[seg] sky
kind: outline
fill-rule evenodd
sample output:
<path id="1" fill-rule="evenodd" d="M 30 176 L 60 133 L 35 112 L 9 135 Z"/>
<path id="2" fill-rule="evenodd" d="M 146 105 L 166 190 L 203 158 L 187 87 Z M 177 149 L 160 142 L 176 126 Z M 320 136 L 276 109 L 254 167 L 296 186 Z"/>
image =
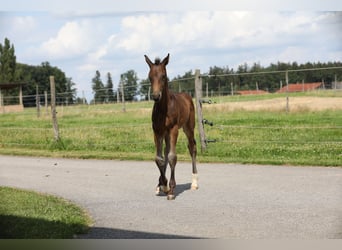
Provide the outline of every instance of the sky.
<path id="1" fill-rule="evenodd" d="M 152 60 L 156 57 L 164 58 L 170 52 L 170 60 L 167 70 L 170 79 L 191 70 L 200 69 L 201 73 L 207 73 L 211 66 L 235 68 L 244 63 L 252 64 L 255 62 L 267 67 L 270 63 L 285 62 L 315 62 L 342 61 L 342 1 L 329 0 L 323 1 L 315 0 L 292 1 L 256 1 L 242 0 L 231 5 L 231 1 L 215 0 L 207 1 L 201 0 L 145 1 L 137 0 L 115 1 L 104 0 L 60 1 L 33 0 L 29 1 L 12 0 L 0 8 L 0 44 L 7 37 L 14 46 L 18 62 L 37 66 L 46 61 L 62 70 L 76 83 L 77 93 L 81 98 L 83 92 L 89 101 L 93 96 L 91 82 L 96 70 L 100 71 L 103 83 L 107 81 L 107 72 L 111 73 L 115 88 L 119 82 L 121 74 L 133 69 L 141 80 L 147 78 L 148 68 L 143 57 L 146 53 Z"/>

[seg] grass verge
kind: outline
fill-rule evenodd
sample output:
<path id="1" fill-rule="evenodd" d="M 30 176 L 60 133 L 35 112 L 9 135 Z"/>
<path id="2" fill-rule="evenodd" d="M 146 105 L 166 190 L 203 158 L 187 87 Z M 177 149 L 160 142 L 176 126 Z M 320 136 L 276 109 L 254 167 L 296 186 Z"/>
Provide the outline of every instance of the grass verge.
<path id="1" fill-rule="evenodd" d="M 0 238 L 5 239 L 64 239 L 73 238 L 75 234 L 86 233 L 91 222 L 90 217 L 81 209 L 77 206 L 63 199 L 49 195 L 45 195 L 30 191 L 26 191 L 7 187 L 0 187 Z"/>

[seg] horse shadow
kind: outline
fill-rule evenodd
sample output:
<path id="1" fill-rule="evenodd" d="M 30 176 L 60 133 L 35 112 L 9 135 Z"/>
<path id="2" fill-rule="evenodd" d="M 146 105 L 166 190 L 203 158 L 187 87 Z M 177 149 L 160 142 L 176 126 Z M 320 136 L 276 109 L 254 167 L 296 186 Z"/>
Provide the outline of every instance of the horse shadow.
<path id="1" fill-rule="evenodd" d="M 191 188 L 191 183 L 186 183 L 182 184 L 177 184 L 175 189 L 174 192 L 175 198 L 176 198 L 184 192 L 190 190 Z M 168 194 L 164 193 L 162 193 L 157 196 L 165 196 Z"/>
<path id="2" fill-rule="evenodd" d="M 176 197 L 183 193 L 183 192 L 187 191 L 191 189 L 191 183 L 183 183 L 185 184 L 180 184 L 176 185 L 175 191 L 175 195 Z"/>

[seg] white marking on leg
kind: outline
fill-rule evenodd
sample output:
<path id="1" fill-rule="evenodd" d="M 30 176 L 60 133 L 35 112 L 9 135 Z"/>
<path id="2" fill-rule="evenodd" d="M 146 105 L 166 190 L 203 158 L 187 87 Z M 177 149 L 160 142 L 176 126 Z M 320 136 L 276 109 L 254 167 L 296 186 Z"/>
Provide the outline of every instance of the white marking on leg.
<path id="1" fill-rule="evenodd" d="M 159 195 L 161 190 L 160 191 L 160 186 L 157 186 L 155 193 L 157 195 Z"/>
<path id="2" fill-rule="evenodd" d="M 198 174 L 192 174 L 192 180 L 191 189 L 194 190 L 198 189 Z"/>
<path id="3" fill-rule="evenodd" d="M 167 195 L 167 200 L 174 200 L 175 199 L 175 195 Z"/>

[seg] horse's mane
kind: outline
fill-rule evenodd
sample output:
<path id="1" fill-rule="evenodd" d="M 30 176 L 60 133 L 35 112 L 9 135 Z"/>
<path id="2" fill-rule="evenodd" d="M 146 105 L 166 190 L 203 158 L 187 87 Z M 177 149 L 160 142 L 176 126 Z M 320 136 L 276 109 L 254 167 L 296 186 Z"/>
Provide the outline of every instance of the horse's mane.
<path id="1" fill-rule="evenodd" d="M 155 63 L 153 64 L 158 65 L 161 63 L 161 59 L 157 57 L 156 59 L 155 57 Z"/>

